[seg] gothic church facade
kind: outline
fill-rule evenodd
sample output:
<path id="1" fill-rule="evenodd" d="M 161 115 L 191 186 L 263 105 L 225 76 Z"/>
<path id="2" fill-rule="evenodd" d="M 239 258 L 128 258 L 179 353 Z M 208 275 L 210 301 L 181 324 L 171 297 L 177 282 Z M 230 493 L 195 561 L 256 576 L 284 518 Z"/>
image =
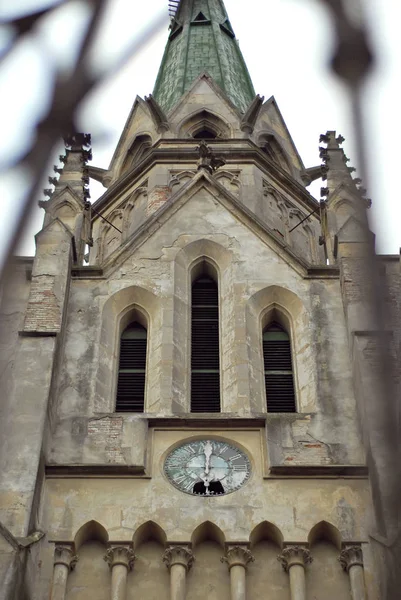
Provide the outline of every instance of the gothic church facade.
<path id="1" fill-rule="evenodd" d="M 360 430 L 350 335 L 357 327 L 361 302 L 346 263 L 358 244 L 358 215 L 363 198 L 347 167 L 339 136 L 330 131 L 322 137 L 322 165 L 305 169 L 273 96 L 267 101 L 256 95 L 222 0 L 181 0 L 175 15 L 153 95 L 136 99 L 108 169 L 89 166 L 88 136 L 68 138 L 64 163 L 50 199 L 42 204 L 45 211 L 44 227 L 36 236 L 36 257 L 16 259 L 12 283 L 4 292 L 2 307 L 2 437 L 0 572 L 4 582 L 2 599 L 100 600 L 201 600 L 289 599 L 378 600 L 376 573 L 368 532 L 371 497 Z M 391 288 L 399 283 L 399 257 L 381 257 Z M 88 177 L 102 182 L 106 192 L 91 206 L 87 200 Z M 319 205 L 305 187 L 323 175 L 326 201 Z M 83 261 L 89 245 L 89 264 Z"/>

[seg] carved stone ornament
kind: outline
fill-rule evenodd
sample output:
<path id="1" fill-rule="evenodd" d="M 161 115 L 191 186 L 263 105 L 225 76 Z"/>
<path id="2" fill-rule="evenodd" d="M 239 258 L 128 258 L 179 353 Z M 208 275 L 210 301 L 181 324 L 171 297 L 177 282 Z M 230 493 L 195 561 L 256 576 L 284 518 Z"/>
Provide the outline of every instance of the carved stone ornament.
<path id="1" fill-rule="evenodd" d="M 361 547 L 357 545 L 353 545 L 343 549 L 338 559 L 343 569 L 348 572 L 354 566 L 359 566 L 363 567 L 363 558 L 362 551 Z"/>
<path id="2" fill-rule="evenodd" d="M 184 546 L 169 546 L 164 553 L 162 559 L 166 565 L 168 569 L 177 564 L 179 564 L 185 567 L 186 571 L 189 571 L 192 566 L 195 559 L 192 552 L 188 547 Z"/>
<path id="3" fill-rule="evenodd" d="M 302 546 L 294 545 L 296 546 L 290 546 L 285 548 L 282 552 L 277 558 L 277 559 L 282 565 L 285 571 L 288 572 L 291 567 L 295 565 L 300 565 L 304 567 L 313 561 L 313 559 L 308 549 Z"/>
<path id="4" fill-rule="evenodd" d="M 133 550 L 127 546 L 113 546 L 107 550 L 104 560 L 108 563 L 111 568 L 117 565 L 123 565 L 129 570 L 133 569 L 134 562 L 136 557 Z"/>
<path id="5" fill-rule="evenodd" d="M 66 566 L 68 570 L 74 570 L 75 566 L 78 561 L 78 556 L 74 554 L 73 546 L 57 545 L 55 548 L 54 565 L 62 565 Z"/>
<path id="6" fill-rule="evenodd" d="M 225 165 L 226 161 L 221 158 L 217 158 L 214 154 L 212 150 L 206 143 L 203 139 L 199 146 L 195 149 L 199 152 L 198 169 L 199 170 L 203 169 L 206 170 L 211 174 L 219 168 Z"/>
<path id="7" fill-rule="evenodd" d="M 225 556 L 221 558 L 221 561 L 227 563 L 230 570 L 234 566 L 241 566 L 247 568 L 248 562 L 252 562 L 256 559 L 247 548 L 242 546 L 236 545 L 228 549 Z"/>

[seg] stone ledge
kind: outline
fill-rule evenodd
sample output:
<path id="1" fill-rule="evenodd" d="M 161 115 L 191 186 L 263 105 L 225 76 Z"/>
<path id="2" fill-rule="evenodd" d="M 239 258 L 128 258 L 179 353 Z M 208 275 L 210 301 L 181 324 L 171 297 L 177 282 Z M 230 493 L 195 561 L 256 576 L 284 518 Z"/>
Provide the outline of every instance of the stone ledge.
<path id="1" fill-rule="evenodd" d="M 309 267 L 307 271 L 307 275 L 304 279 L 322 279 L 320 278 L 338 279 L 340 276 L 340 271 L 338 267 L 333 265 L 323 265 L 321 266 L 313 266 Z"/>
<path id="2" fill-rule="evenodd" d="M 264 428 L 266 424 L 266 417 L 263 415 L 258 415 L 247 417 L 233 417 L 231 413 L 204 414 L 200 413 L 196 414 L 185 413 L 184 415 L 163 417 L 147 417 L 149 427 L 172 427 L 176 426 L 183 427 L 204 427 L 221 429 L 222 428 L 251 428 L 255 429 L 260 428 Z"/>
<path id="3" fill-rule="evenodd" d="M 284 465 L 272 465 L 269 469 L 270 476 L 266 478 L 283 477 L 348 477 L 353 478 L 357 477 L 364 478 L 368 478 L 368 468 L 364 465 L 296 465 L 292 466 Z"/>
<path id="4" fill-rule="evenodd" d="M 47 331 L 43 330 L 20 330 L 17 334 L 21 337 L 55 337 L 61 332 L 58 330 L 51 330 Z"/>
<path id="5" fill-rule="evenodd" d="M 98 278 L 103 278 L 103 269 L 98 266 L 84 266 L 80 267 L 72 267 L 71 272 L 72 277 L 77 279 Z"/>
<path id="6" fill-rule="evenodd" d="M 150 479 L 150 476 L 145 475 L 145 469 L 144 465 L 112 465 L 108 464 L 100 465 L 56 465 L 46 465 L 45 470 L 45 474 L 47 478 L 57 478 L 104 477 L 112 476 L 113 477 L 138 477 Z"/>

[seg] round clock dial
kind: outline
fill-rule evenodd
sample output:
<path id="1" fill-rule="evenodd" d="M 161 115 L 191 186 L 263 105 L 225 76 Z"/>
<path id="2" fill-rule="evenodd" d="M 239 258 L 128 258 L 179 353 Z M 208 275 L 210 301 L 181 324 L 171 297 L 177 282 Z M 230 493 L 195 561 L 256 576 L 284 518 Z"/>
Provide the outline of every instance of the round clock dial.
<path id="1" fill-rule="evenodd" d="M 169 453 L 164 464 L 164 472 L 171 483 L 177 488 L 185 493 L 204 496 L 221 495 L 232 492 L 240 488 L 247 480 L 251 473 L 250 461 L 244 452 L 234 445 L 211 439 L 195 440 L 181 445 Z"/>

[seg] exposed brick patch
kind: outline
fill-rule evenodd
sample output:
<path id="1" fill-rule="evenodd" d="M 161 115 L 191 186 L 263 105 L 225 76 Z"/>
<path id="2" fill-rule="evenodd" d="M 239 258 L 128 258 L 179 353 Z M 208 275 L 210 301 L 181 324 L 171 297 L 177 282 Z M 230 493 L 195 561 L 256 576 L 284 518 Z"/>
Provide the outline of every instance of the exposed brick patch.
<path id="1" fill-rule="evenodd" d="M 157 211 L 160 207 L 164 205 L 168 199 L 170 195 L 171 191 L 169 186 L 157 186 L 148 194 L 147 217 Z"/>
<path id="2" fill-rule="evenodd" d="M 288 454 L 284 454 L 284 464 L 305 465 L 329 465 L 334 464 L 329 454 L 329 449 L 327 445 L 321 442 L 299 441 L 295 443 L 295 448 L 287 448 Z"/>
<path id="3" fill-rule="evenodd" d="M 88 425 L 88 435 L 91 445 L 99 450 L 104 449 L 106 454 L 106 459 L 108 463 L 121 464 L 126 464 L 121 449 L 121 442 L 123 426 L 123 417 L 106 417 L 99 419 L 91 420 Z"/>
<path id="4" fill-rule="evenodd" d="M 61 314 L 60 303 L 54 292 L 55 279 L 55 275 L 39 275 L 32 278 L 30 293 L 27 308 L 24 326 L 24 331 L 35 331 L 40 332 L 59 331 L 61 324 Z"/>

